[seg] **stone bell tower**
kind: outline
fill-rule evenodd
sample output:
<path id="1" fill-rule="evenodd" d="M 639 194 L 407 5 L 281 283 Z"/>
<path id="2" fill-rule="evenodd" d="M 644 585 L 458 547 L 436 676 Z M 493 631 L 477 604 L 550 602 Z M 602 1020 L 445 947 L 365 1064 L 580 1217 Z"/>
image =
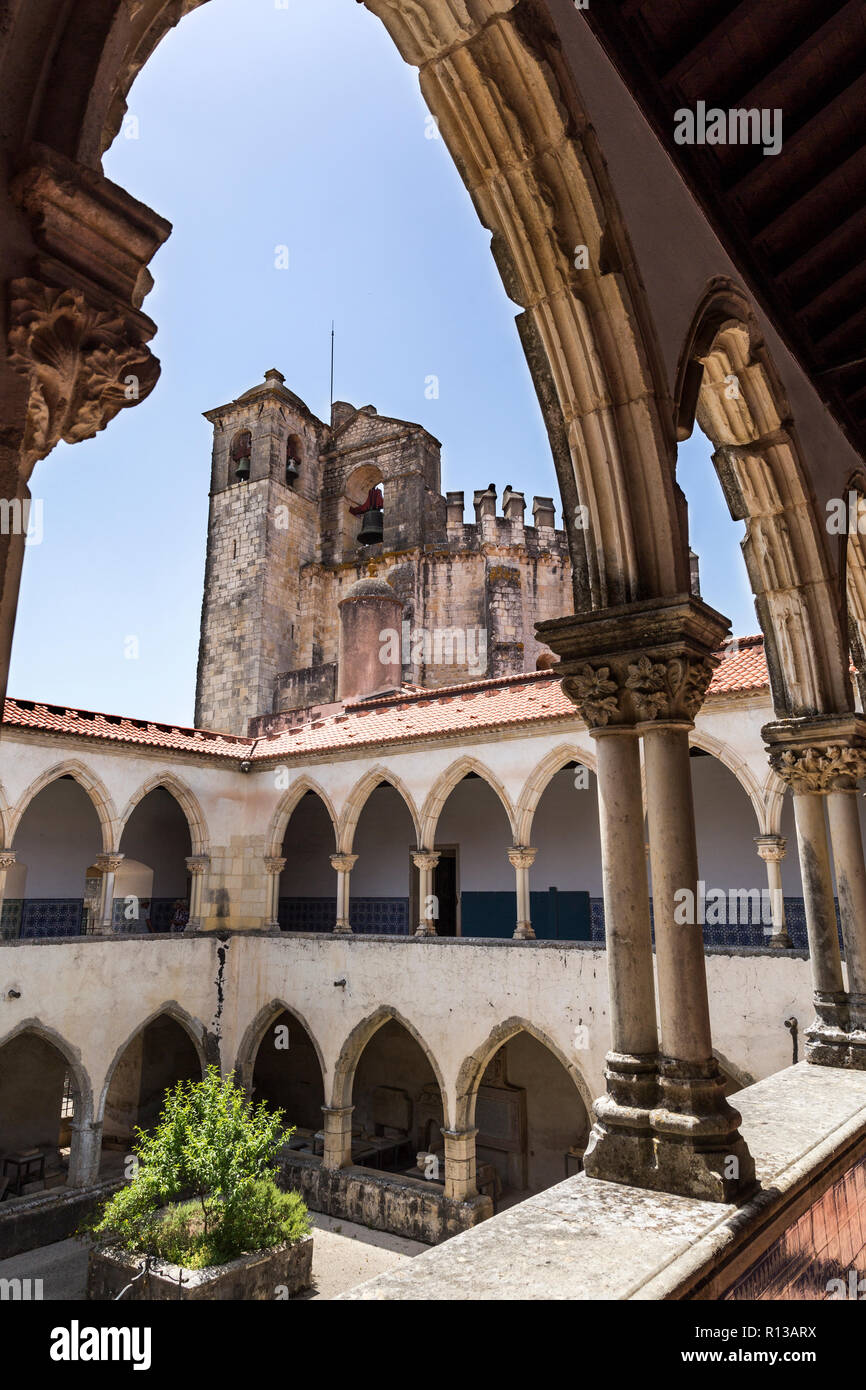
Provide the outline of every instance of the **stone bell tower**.
<path id="1" fill-rule="evenodd" d="M 318 561 L 320 545 L 321 454 L 329 431 L 285 384 L 283 374 L 271 368 L 262 383 L 230 403 L 204 413 L 214 429 L 208 537 L 195 712 L 196 726 L 244 735 L 250 718 L 271 707 L 275 677 L 296 665 L 300 604 L 299 573 L 302 566 Z"/>

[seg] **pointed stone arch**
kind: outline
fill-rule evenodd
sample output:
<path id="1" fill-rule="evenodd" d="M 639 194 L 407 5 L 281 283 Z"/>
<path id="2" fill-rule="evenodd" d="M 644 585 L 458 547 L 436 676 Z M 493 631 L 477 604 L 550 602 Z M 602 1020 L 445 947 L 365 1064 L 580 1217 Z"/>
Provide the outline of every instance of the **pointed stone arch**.
<path id="1" fill-rule="evenodd" d="M 63 1056 L 74 1079 L 76 1095 L 80 1102 L 80 1124 L 85 1125 L 92 1121 L 94 1100 L 92 1083 L 87 1070 L 82 1061 L 80 1050 L 72 1045 L 63 1035 L 37 1017 L 33 1016 L 22 1020 L 4 1035 L 0 1037 L 0 1049 L 22 1035 L 30 1033 L 52 1046 Z"/>
<path id="2" fill-rule="evenodd" d="M 91 800 L 99 820 L 103 852 L 110 853 L 114 851 L 119 835 L 119 823 L 113 799 L 102 781 L 86 764 L 76 759 L 68 759 L 46 770 L 33 781 L 8 815 L 7 822 L 10 848 L 14 848 L 14 839 L 26 810 L 39 793 L 56 781 L 67 776 L 72 777 L 81 787 Z"/>
<path id="3" fill-rule="evenodd" d="M 96 1119 L 102 1121 L 109 1090 L 119 1062 L 134 1039 L 151 1024 L 162 1018 L 170 1018 L 180 1026 L 188 1036 L 197 1054 L 203 1077 L 209 1064 L 220 1064 L 218 1043 L 202 1021 L 196 1018 L 175 1001 L 166 1001 L 151 1012 L 132 1029 L 115 1052 L 105 1074 L 99 1097 Z"/>
<path id="4" fill-rule="evenodd" d="M 487 1067 L 498 1050 L 508 1041 L 522 1031 L 527 1033 L 543 1046 L 559 1061 L 574 1083 L 589 1116 L 591 1116 L 593 1097 L 589 1087 L 579 1068 L 549 1035 L 526 1018 L 513 1016 L 493 1028 L 483 1043 L 464 1059 L 457 1076 L 454 1128 L 461 1131 L 473 1128 L 477 1093 Z"/>
<path id="5" fill-rule="evenodd" d="M 9 802 L 2 782 L 0 782 L 0 841 L 0 848 L 11 848 L 11 815 L 12 809 Z"/>
<path id="6" fill-rule="evenodd" d="M 515 834 L 515 814 L 508 794 L 500 780 L 474 756 L 463 755 L 440 775 L 428 794 L 421 812 L 419 848 L 429 849 L 433 847 L 440 815 L 451 792 L 468 773 L 475 773 L 491 787 L 498 797 L 505 811 L 510 829 Z"/>
<path id="7" fill-rule="evenodd" d="M 358 1063 L 367 1044 L 378 1030 L 391 1020 L 403 1027 L 421 1049 L 431 1067 L 440 1091 L 446 1128 L 448 1127 L 450 1108 L 449 1097 L 442 1071 L 434 1054 L 422 1035 L 410 1021 L 393 1006 L 382 1005 L 355 1026 L 342 1044 L 335 1066 L 329 1104 L 333 1108 L 342 1108 L 352 1104 L 352 1090 Z"/>
<path id="8" fill-rule="evenodd" d="M 774 704 L 779 717 L 848 711 L 853 703 L 847 671 L 847 639 L 824 519 L 816 513 L 792 413 L 748 296 L 728 277 L 711 279 L 696 310 L 680 358 L 675 396 L 678 439 L 689 438 L 696 420 L 714 447 L 713 462 L 733 518 L 747 524 L 742 549 L 764 639 Z"/>
<path id="9" fill-rule="evenodd" d="M 571 762 L 575 761 L 585 766 L 595 774 L 597 763 L 594 751 L 586 750 L 574 743 L 563 743 L 550 751 L 535 767 L 525 783 L 518 797 L 514 810 L 515 840 L 518 845 L 530 845 L 535 812 L 544 793 L 554 776 Z"/>
<path id="10" fill-rule="evenodd" d="M 767 801 L 764 789 L 747 763 L 730 744 L 711 735 L 705 731 L 695 728 L 689 734 L 690 746 L 700 748 L 725 766 L 732 774 L 748 796 L 756 817 L 759 835 L 769 834 Z"/>
<path id="11" fill-rule="evenodd" d="M 252 1087 L 254 1070 L 258 1052 L 265 1034 L 270 1026 L 286 1011 L 303 1027 L 313 1046 L 321 1071 L 323 1086 L 327 1089 L 327 1067 L 321 1047 L 315 1034 L 302 1013 L 283 998 L 275 998 L 259 1010 L 244 1032 L 237 1054 L 235 1065 L 236 1079 L 249 1095 Z"/>
<path id="12" fill-rule="evenodd" d="M 192 855 L 203 855 L 209 852 L 210 838 L 204 813 L 197 798 L 190 788 L 174 773 L 166 770 L 147 779 L 131 797 L 121 817 L 118 838 L 118 848 L 124 831 L 135 808 L 152 792 L 161 788 L 168 792 L 178 804 L 183 812 L 189 829 Z"/>
<path id="13" fill-rule="evenodd" d="M 337 830 L 338 853 L 351 853 L 355 833 L 360 817 L 369 798 L 375 789 L 384 783 L 392 787 L 400 796 L 409 811 L 416 837 L 420 837 L 420 819 L 414 799 L 403 782 L 395 773 L 380 765 L 368 770 L 359 780 L 350 793 L 344 805 Z"/>
<path id="14" fill-rule="evenodd" d="M 272 817 L 269 835 L 269 855 L 280 856 L 290 819 L 303 797 L 308 791 L 314 793 L 323 804 L 331 821 L 334 833 L 334 851 L 338 852 L 338 832 L 339 820 L 330 797 L 320 784 L 307 774 L 302 774 L 283 794 Z"/>

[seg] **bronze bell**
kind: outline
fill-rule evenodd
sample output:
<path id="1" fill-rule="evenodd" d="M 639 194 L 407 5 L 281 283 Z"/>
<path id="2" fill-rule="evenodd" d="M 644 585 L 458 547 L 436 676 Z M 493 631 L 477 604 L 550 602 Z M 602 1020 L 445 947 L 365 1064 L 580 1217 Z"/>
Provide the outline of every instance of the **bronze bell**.
<path id="1" fill-rule="evenodd" d="M 364 513 L 362 526 L 357 538 L 359 544 L 368 545 L 381 543 L 383 539 L 383 513 L 381 509 L 371 508 Z"/>
<path id="2" fill-rule="evenodd" d="M 250 458 L 249 456 L 238 459 L 235 471 L 235 475 L 238 481 L 242 481 L 249 480 L 250 474 Z"/>
<path id="3" fill-rule="evenodd" d="M 285 478 L 286 486 L 293 487 L 300 475 L 300 470 L 296 462 L 293 458 L 289 457 L 286 463 Z"/>

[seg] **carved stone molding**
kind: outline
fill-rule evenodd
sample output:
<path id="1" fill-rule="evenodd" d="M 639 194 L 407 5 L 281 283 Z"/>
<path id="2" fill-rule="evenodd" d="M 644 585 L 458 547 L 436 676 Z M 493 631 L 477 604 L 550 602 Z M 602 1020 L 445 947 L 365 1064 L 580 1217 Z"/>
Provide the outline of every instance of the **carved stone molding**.
<path id="1" fill-rule="evenodd" d="M 12 850 L 0 850 L 0 872 L 3 872 L 14 866 L 16 862 L 16 852 Z"/>
<path id="2" fill-rule="evenodd" d="M 330 856 L 330 862 L 335 871 L 339 873 L 350 873 L 358 858 L 358 854 L 335 854 Z"/>
<path id="3" fill-rule="evenodd" d="M 627 726 L 661 720 L 693 722 L 720 659 L 718 649 L 727 630 L 727 620 L 693 596 L 682 595 L 668 600 L 645 601 L 536 624 L 538 638 L 559 655 L 564 691 L 577 706 L 588 727 Z"/>
<path id="4" fill-rule="evenodd" d="M 287 859 L 279 856 L 266 856 L 264 860 L 265 867 L 268 872 L 272 874 L 281 874 L 286 867 Z"/>
<path id="5" fill-rule="evenodd" d="M 188 856 L 185 861 L 188 872 L 193 876 L 202 875 L 206 872 L 210 862 L 209 856 L 205 855 Z"/>
<path id="6" fill-rule="evenodd" d="M 17 279 L 10 286 L 9 362 L 14 371 L 29 378 L 30 392 L 22 455 L 25 475 L 61 441 L 72 444 L 91 437 L 103 429 L 122 407 L 136 403 L 150 393 L 159 375 L 159 363 L 141 342 L 131 342 L 127 322 L 122 314 L 93 308 L 80 290 L 55 288 L 31 279 Z"/>
<path id="7" fill-rule="evenodd" d="M 516 869 L 525 870 L 531 868 L 535 860 L 537 853 L 537 848 L 533 847 L 521 847 L 511 847 L 507 850 L 507 854 L 510 864 Z"/>
<path id="8" fill-rule="evenodd" d="M 818 747 L 813 746 L 795 750 L 775 750 L 770 753 L 770 763 L 776 773 L 798 794 L 855 789 L 857 781 L 866 775 L 866 749 L 840 746 Z"/>
<path id="9" fill-rule="evenodd" d="M 429 872 L 435 869 L 439 862 L 441 856 L 440 852 L 434 851 L 411 851 L 413 863 L 419 870 Z"/>
<path id="10" fill-rule="evenodd" d="M 104 874 L 115 873 L 119 870 L 125 858 L 125 854 L 115 853 L 104 853 L 96 856 L 95 863 L 96 867 Z"/>
<path id="11" fill-rule="evenodd" d="M 786 857 L 787 839 L 779 835 L 768 835 L 766 836 L 754 837 L 758 855 L 765 862 L 779 863 Z"/>
<path id="12" fill-rule="evenodd" d="M 866 720 L 861 714 L 811 716 L 779 721 L 765 726 L 762 731 L 772 768 L 795 794 L 818 794 L 843 790 L 855 790 L 858 780 L 866 776 Z"/>

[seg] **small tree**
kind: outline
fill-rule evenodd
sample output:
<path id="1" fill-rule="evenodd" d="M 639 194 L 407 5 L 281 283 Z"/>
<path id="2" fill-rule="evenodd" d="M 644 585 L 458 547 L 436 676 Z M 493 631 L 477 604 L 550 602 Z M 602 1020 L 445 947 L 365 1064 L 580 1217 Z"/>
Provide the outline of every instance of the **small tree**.
<path id="1" fill-rule="evenodd" d="M 83 1233 L 133 1251 L 147 1251 L 195 1266 L 210 1262 L 219 1263 L 241 1253 L 299 1237 L 309 1228 L 305 1206 L 297 1193 L 281 1193 L 274 1182 L 279 1149 L 295 1131 L 283 1125 L 283 1111 L 271 1111 L 265 1103 L 251 1105 L 231 1074 L 224 1079 L 212 1065 L 201 1082 L 181 1082 L 168 1093 L 157 1127 L 151 1134 L 136 1129 L 138 1170 L 131 1184 L 112 1197 Z"/>

